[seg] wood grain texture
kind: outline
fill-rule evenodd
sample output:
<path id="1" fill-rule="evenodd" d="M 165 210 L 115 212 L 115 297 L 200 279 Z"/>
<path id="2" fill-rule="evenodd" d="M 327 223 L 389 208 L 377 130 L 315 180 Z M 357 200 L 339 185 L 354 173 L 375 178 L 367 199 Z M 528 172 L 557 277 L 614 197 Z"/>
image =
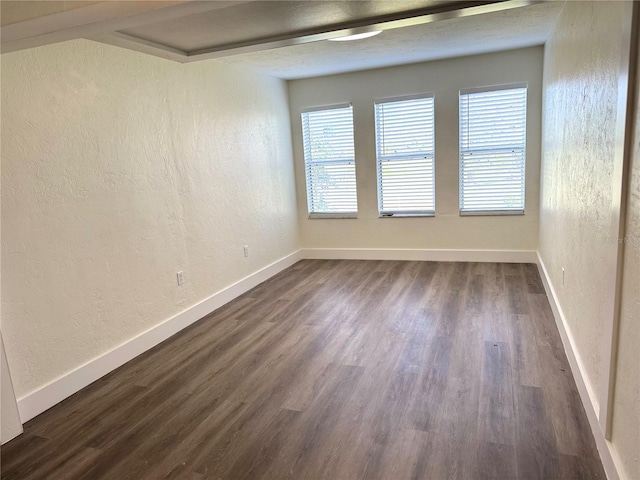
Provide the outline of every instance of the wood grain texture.
<path id="1" fill-rule="evenodd" d="M 605 479 L 604 474 L 535 265 L 424 262 L 304 260 L 277 275 L 26 424 L 24 434 L 2 447 L 2 479 L 317 479 L 512 479 Z"/>

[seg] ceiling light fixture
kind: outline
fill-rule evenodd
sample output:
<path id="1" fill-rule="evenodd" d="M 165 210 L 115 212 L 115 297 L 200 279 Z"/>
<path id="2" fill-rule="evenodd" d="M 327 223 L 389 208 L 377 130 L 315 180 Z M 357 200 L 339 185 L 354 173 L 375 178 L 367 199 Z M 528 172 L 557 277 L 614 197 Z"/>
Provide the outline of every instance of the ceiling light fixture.
<path id="1" fill-rule="evenodd" d="M 381 33 L 381 29 L 376 31 L 372 31 L 345 36 L 333 38 L 329 38 L 328 40 L 333 41 L 351 41 L 363 39 L 367 38 L 372 37 Z"/>

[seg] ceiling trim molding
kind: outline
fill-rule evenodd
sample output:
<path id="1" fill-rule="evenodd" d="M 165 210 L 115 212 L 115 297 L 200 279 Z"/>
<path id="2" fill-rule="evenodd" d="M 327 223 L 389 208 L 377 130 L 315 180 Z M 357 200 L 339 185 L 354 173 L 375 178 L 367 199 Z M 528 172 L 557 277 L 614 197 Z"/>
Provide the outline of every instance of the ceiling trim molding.
<path id="1" fill-rule="evenodd" d="M 148 54 L 182 63 L 187 63 L 189 59 L 187 52 L 154 42 L 136 37 L 120 32 L 112 32 L 114 33 L 96 35 L 85 37 L 91 40 L 120 47 Z"/>
<path id="2" fill-rule="evenodd" d="M 120 32 L 109 33 L 89 38 L 106 43 L 119 46 L 184 63 L 199 61 L 314 42 L 365 32 L 388 30 L 430 23 L 444 20 L 471 16 L 523 7 L 544 2 L 544 0 L 490 0 L 483 2 L 453 2 L 443 5 L 350 22 L 277 36 L 224 45 L 219 45 L 186 52 L 158 43 Z"/>

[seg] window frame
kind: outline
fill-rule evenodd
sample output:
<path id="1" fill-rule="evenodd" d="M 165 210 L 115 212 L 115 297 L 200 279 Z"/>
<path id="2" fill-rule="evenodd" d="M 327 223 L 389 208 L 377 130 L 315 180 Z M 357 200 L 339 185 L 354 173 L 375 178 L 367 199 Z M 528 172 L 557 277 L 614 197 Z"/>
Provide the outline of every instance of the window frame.
<path id="1" fill-rule="evenodd" d="M 358 218 L 358 202 L 357 179 L 355 148 L 355 135 L 354 112 L 352 102 L 343 103 L 310 107 L 302 109 L 300 113 L 303 150 L 303 158 L 308 218 L 311 219 L 353 219 Z M 312 211 L 313 199 L 313 190 L 310 182 L 311 178 L 308 168 L 311 163 L 315 163 L 322 164 L 322 161 L 310 162 L 307 156 L 308 151 L 305 121 L 305 115 L 309 113 L 342 109 L 350 108 L 352 134 L 351 138 L 353 151 L 353 158 L 343 163 L 344 164 L 353 163 L 354 168 L 355 198 L 356 207 L 355 211 L 344 212 L 334 211 Z M 334 164 L 342 164 L 339 162 L 333 161 Z"/>
<path id="2" fill-rule="evenodd" d="M 434 217 L 436 214 L 436 160 L 435 162 L 436 151 L 435 98 L 435 94 L 431 92 L 374 99 L 374 128 L 376 159 L 376 177 L 378 214 L 379 218 L 400 218 L 423 217 Z M 402 102 L 423 99 L 432 99 L 432 116 L 431 120 L 433 143 L 432 151 L 426 155 L 430 156 L 432 175 L 432 192 L 433 210 L 428 210 L 415 211 L 409 210 L 383 210 L 382 161 L 379 150 L 380 142 L 378 125 L 378 105 L 387 103 Z"/>
<path id="3" fill-rule="evenodd" d="M 459 216 L 496 216 L 525 215 L 526 207 L 526 190 L 527 142 L 528 120 L 528 82 L 518 82 L 515 83 L 478 87 L 459 90 L 458 101 L 458 112 L 459 116 L 458 120 L 459 166 Z M 463 149 L 462 132 L 462 96 L 488 92 L 497 92 L 507 90 L 515 90 L 519 89 L 525 89 L 524 98 L 525 102 L 524 109 L 524 132 L 522 144 L 522 189 L 521 194 L 522 204 L 522 208 L 514 209 L 495 209 L 467 210 L 463 209 L 463 199 L 464 195 L 463 184 L 463 153 L 469 152 L 471 149 Z"/>

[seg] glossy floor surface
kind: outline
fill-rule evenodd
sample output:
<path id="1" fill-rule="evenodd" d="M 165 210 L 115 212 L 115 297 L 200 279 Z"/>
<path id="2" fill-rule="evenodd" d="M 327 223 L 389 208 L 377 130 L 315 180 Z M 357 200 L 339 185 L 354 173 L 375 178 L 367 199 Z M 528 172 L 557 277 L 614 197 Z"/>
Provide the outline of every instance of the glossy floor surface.
<path id="1" fill-rule="evenodd" d="M 544 479 L 605 478 L 536 266 L 524 264 L 304 260 L 291 267 L 26 424 L 24 434 L 2 448 L 2 479 L 443 479 L 447 478 Z"/>

